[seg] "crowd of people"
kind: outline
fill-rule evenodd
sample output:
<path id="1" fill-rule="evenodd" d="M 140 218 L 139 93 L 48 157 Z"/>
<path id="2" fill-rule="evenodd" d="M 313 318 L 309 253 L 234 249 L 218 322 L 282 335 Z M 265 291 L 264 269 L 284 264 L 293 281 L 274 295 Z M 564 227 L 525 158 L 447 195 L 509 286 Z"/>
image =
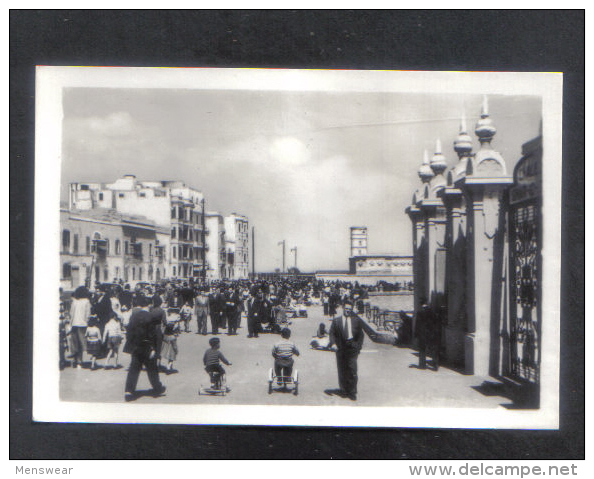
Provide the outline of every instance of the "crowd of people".
<path id="1" fill-rule="evenodd" d="M 60 367 L 82 368 L 85 352 L 87 361 L 83 364 L 93 370 L 102 367 L 106 369 L 120 369 L 120 348 L 131 356 L 126 383 L 126 398 L 134 396 L 139 373 L 145 367 L 155 395 L 163 394 L 165 387 L 159 380 L 159 372 L 170 374 L 177 372 L 174 367 L 179 351 L 177 339 L 180 334 L 192 333 L 202 335 L 237 335 L 241 319 L 245 318 L 247 338 L 256 338 L 264 332 L 290 336 L 288 311 L 296 311 L 295 306 L 317 304 L 322 306 L 324 317 L 335 318 L 339 307 L 343 309 L 343 316 L 358 317 L 348 312 L 353 309 L 361 314 L 370 288 L 347 282 L 326 282 L 309 278 L 285 278 L 272 281 L 260 280 L 218 281 L 207 284 L 165 281 L 157 284 L 139 284 L 132 288 L 127 284 L 110 283 L 97 285 L 94 291 L 82 286 L 73 291 L 69 306 L 66 299 L 61 303 L 60 332 Z M 356 397 L 356 358 L 362 342 L 362 326 L 353 319 L 348 320 L 348 332 L 346 318 L 344 323 L 332 324 L 329 331 L 321 322 L 310 343 L 311 348 L 336 351 L 340 385 L 346 397 Z M 432 357 L 436 356 L 433 338 L 428 341 L 420 341 L 423 354 L 426 348 Z M 432 316 L 424 310 L 422 323 L 425 332 L 434 330 L 430 323 Z M 275 354 L 275 361 L 288 363 L 282 346 Z M 213 354 L 205 355 L 205 366 L 212 368 Z M 340 344 L 341 333 L 349 337 Z M 357 334 L 355 343 L 351 343 L 353 331 Z"/>

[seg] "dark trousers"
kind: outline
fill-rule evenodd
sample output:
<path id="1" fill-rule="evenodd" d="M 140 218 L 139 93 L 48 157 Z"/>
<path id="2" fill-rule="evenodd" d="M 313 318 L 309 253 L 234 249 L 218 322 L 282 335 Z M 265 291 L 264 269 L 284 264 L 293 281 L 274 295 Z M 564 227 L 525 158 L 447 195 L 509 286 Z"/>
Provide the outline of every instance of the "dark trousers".
<path id="1" fill-rule="evenodd" d="M 428 342 L 419 344 L 419 368 L 423 369 L 426 368 L 426 362 L 427 352 L 431 356 L 434 369 L 436 370 L 439 369 L 439 344 L 437 343 Z"/>
<path id="2" fill-rule="evenodd" d="M 336 352 L 337 367 L 338 373 L 339 388 L 348 395 L 355 394 L 357 393 L 357 384 L 358 380 L 357 371 L 357 361 L 359 352 L 353 349 L 341 349 Z"/>
<path id="3" fill-rule="evenodd" d="M 71 338 L 73 349 L 72 353 L 73 357 L 73 364 L 82 364 L 84 351 L 86 351 L 86 340 L 85 335 L 86 331 L 86 327 L 80 327 L 76 326 L 71 328 Z"/>
<path id="4" fill-rule="evenodd" d="M 223 328 L 223 329 L 227 328 L 227 319 L 228 317 L 226 312 L 221 312 L 220 315 L 219 323 L 219 327 Z"/>
<path id="5" fill-rule="evenodd" d="M 292 359 L 287 360 L 285 359 L 275 359 L 274 367 L 276 376 L 279 377 L 291 377 L 293 368 L 294 360 Z"/>
<path id="6" fill-rule="evenodd" d="M 248 335 L 258 337 L 258 334 L 261 328 L 261 324 L 259 319 L 252 317 L 248 317 Z"/>
<path id="7" fill-rule="evenodd" d="M 207 315 L 206 311 L 202 310 L 196 310 L 197 329 L 197 333 L 205 335 L 207 334 Z"/>
<path id="8" fill-rule="evenodd" d="M 211 317 L 212 334 L 218 334 L 219 323 L 220 313 L 217 311 L 212 311 L 210 315 Z"/>
<path id="9" fill-rule="evenodd" d="M 228 313 L 227 318 L 228 316 L 228 334 L 235 334 L 237 333 L 237 329 L 239 326 L 240 321 L 241 317 L 241 312 L 231 312 L 233 313 Z"/>
<path id="10" fill-rule="evenodd" d="M 151 387 L 156 390 L 161 389 L 162 385 L 159 378 L 156 360 L 155 358 L 150 359 L 150 351 L 142 351 L 140 352 L 135 352 L 131 354 L 131 359 L 126 380 L 125 391 L 127 393 L 133 393 L 135 392 L 139 376 L 143 366 L 146 368 Z"/>
<path id="11" fill-rule="evenodd" d="M 329 314 L 329 307 L 328 303 L 324 303 L 323 306 L 323 312 L 324 316 L 328 316 Z"/>

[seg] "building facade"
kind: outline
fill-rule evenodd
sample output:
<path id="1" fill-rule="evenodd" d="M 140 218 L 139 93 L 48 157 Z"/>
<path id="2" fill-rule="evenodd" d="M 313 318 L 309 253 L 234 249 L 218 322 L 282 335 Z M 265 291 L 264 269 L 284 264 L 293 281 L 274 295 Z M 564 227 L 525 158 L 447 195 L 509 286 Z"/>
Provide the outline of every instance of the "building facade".
<path id="1" fill-rule="evenodd" d="M 227 279 L 247 279 L 249 276 L 249 223 L 247 217 L 234 213 L 224 218 L 225 236 L 227 255 L 226 266 L 228 274 Z"/>
<path id="2" fill-rule="evenodd" d="M 109 208 L 125 214 L 146 216 L 160 228 L 166 229 L 170 234 L 167 241 L 161 236 L 161 243 L 168 248 L 170 267 L 168 273 L 170 278 L 179 279 L 204 278 L 206 274 L 205 252 L 206 248 L 204 214 L 205 202 L 203 194 L 179 181 L 138 181 L 134 175 L 126 175 L 110 184 L 94 183 L 71 183 L 69 193 L 69 210 L 90 210 L 98 208 Z"/>
<path id="3" fill-rule="evenodd" d="M 469 373 L 506 379 L 526 391 L 532 405 L 538 401 L 540 375 L 541 279 L 541 185 L 542 137 L 527 142 L 512 175 L 508 173 L 504 159 L 490 144 L 497 131 L 488 112 L 488 104 L 485 98 L 481 116 L 474 130 L 481 147 L 474 153 L 472 140 L 463 121 L 453 148 L 458 157 L 455 165 L 449 169 L 439 143 L 431 160 L 426 155 L 418 173 L 421 183 L 406 211 L 412 221 L 413 267 L 415 290 L 415 311 L 426 300 L 441 317 L 443 352 L 447 361 Z"/>
<path id="4" fill-rule="evenodd" d="M 214 212 L 207 212 L 205 216 L 206 228 L 208 233 L 206 236 L 207 245 L 206 252 L 207 274 L 207 279 L 212 280 L 218 280 L 227 279 L 228 275 L 227 266 L 227 246 L 225 234 L 225 229 L 224 218 L 221 214 Z"/>
<path id="5" fill-rule="evenodd" d="M 123 214 L 110 209 L 97 208 L 89 210 L 76 210 L 60 209 L 61 242 L 60 259 L 61 265 L 61 287 L 65 290 L 72 290 L 81 285 L 92 287 L 98 283 L 123 281 L 134 285 L 138 282 L 145 281 L 153 282 L 167 276 L 167 265 L 168 261 L 166 247 L 167 232 L 159 228 L 150 220 L 143 217 Z"/>

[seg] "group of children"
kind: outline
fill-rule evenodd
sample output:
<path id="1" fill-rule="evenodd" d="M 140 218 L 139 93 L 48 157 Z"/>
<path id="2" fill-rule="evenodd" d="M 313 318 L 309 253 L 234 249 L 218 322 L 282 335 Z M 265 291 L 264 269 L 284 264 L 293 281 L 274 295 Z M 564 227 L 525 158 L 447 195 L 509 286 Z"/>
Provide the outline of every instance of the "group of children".
<path id="1" fill-rule="evenodd" d="M 99 321 L 95 315 L 90 316 L 85 334 L 87 353 L 91 359 L 91 370 L 97 369 L 97 359 L 102 356 L 106 350 L 107 354 L 105 361 L 105 369 L 111 369 L 110 362 L 113 356 L 114 362 L 113 368 L 118 369 L 122 367 L 119 363 L 119 351 L 124 335 L 124 331 L 122 323 L 120 319 L 117 315 L 113 314 L 109 321 L 105 325 L 103 334 L 99 327 Z"/>
<path id="2" fill-rule="evenodd" d="M 290 340 L 291 334 L 290 329 L 285 327 L 281 331 L 281 340 L 274 345 L 272 351 L 272 355 L 274 359 L 274 369 L 280 385 L 284 378 L 291 376 L 294 363 L 293 356 L 299 356 L 300 353 L 295 344 Z M 223 376 L 226 372 L 221 363 L 229 366 L 233 364 L 228 361 L 220 349 L 220 338 L 214 337 L 209 340 L 210 348 L 204 353 L 203 360 L 205 370 L 209 375 L 211 379 L 211 387 L 215 387 L 216 383 L 216 376 Z"/>

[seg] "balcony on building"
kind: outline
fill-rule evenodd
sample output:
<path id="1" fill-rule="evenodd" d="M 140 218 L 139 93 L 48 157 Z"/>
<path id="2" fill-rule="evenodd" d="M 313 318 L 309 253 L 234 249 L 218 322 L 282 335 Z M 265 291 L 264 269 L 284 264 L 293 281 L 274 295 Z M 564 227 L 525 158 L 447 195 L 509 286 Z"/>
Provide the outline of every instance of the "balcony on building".
<path id="1" fill-rule="evenodd" d="M 93 242 L 93 246 L 92 251 L 95 252 L 98 258 L 102 259 L 106 258 L 107 254 L 108 244 L 106 239 L 94 239 Z"/>

